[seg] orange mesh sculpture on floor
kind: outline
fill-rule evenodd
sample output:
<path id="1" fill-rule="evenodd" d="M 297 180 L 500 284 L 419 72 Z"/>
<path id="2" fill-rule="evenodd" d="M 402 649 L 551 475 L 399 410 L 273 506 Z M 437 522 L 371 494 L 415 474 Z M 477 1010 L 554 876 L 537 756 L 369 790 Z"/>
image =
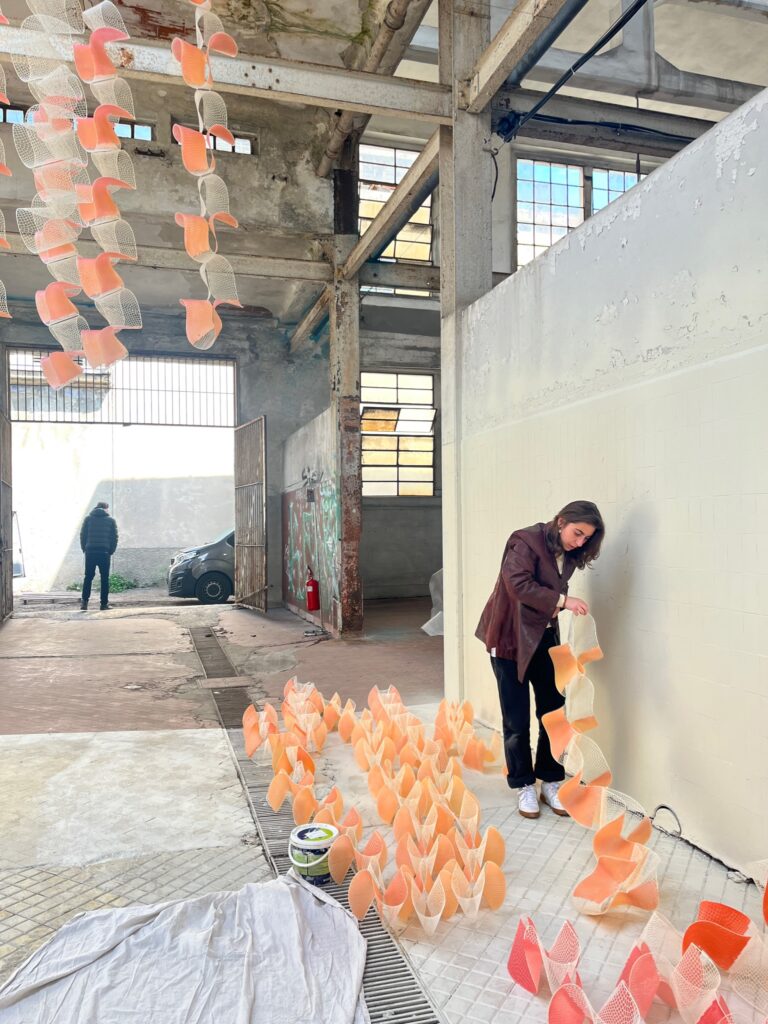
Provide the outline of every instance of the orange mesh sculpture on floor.
<path id="1" fill-rule="evenodd" d="M 572 616 L 571 639 L 551 650 L 557 688 L 565 697 L 565 706 L 542 716 L 542 723 L 549 737 L 553 756 L 562 762 L 569 777 L 560 787 L 559 798 L 571 817 L 587 828 L 594 830 L 593 848 L 597 862 L 595 869 L 574 888 L 573 897 L 582 911 L 589 914 L 602 914 L 613 908 L 627 906 L 649 911 L 657 907 L 659 897 L 656 877 L 658 858 L 646 845 L 653 829 L 640 803 L 609 787 L 613 776 L 599 747 L 585 734 L 597 725 L 593 710 L 594 686 L 585 671 L 585 665 L 603 657 L 591 616 Z"/>
<path id="2" fill-rule="evenodd" d="M 599 1012 L 592 1009 L 577 971 L 581 947 L 570 923 L 566 921 L 550 951 L 544 950 L 530 917 L 520 920 L 508 962 L 509 973 L 517 984 L 533 994 L 539 993 L 541 980 L 545 977 L 552 994 L 547 1018 L 553 1024 L 583 1024 L 584 1020 L 604 1024 L 637 1024 L 646 1018 L 655 999 L 678 1013 L 684 1024 L 734 1024 L 735 1019 L 721 991 L 722 974 L 727 974 L 733 991 L 764 1018 L 768 1011 L 768 947 L 760 930 L 743 912 L 722 903 L 702 901 L 695 921 L 681 934 L 666 918 L 654 911 L 637 942 L 630 951 L 613 993 Z"/>
<path id="3" fill-rule="evenodd" d="M 237 229 L 239 222 L 230 214 L 228 189 L 221 177 L 215 173 L 216 163 L 213 150 L 217 137 L 234 149 L 234 139 L 227 125 L 227 110 L 223 99 L 213 88 L 214 83 L 210 65 L 210 55 L 216 53 L 231 57 L 237 57 L 238 48 L 234 39 L 223 31 L 223 23 L 211 10 L 211 0 L 189 0 L 196 8 L 196 46 L 177 37 L 172 40 L 172 55 L 180 66 L 184 82 L 193 89 L 198 118 L 198 130 L 179 124 L 173 126 L 174 139 L 180 145 L 183 165 L 190 174 L 197 178 L 200 207 L 200 214 L 176 213 L 176 223 L 183 229 L 185 249 L 190 257 L 200 265 L 200 274 L 208 293 L 206 299 L 180 299 L 186 311 L 186 333 L 190 344 L 201 349 L 208 349 L 214 344 L 223 326 L 216 307 L 225 304 L 241 307 L 231 263 L 218 252 L 217 224 Z"/>
<path id="4" fill-rule="evenodd" d="M 428 934 L 459 911 L 472 920 L 483 907 L 498 909 L 504 901 L 507 886 L 501 867 L 505 854 L 503 838 L 493 826 L 481 832 L 479 803 L 463 782 L 461 759 L 476 763 L 481 770 L 500 760 L 496 743 L 485 745 L 472 728 L 472 706 L 441 703 L 432 739 L 428 737 L 423 723 L 405 707 L 396 688 L 370 690 L 367 706 L 357 718 L 353 701 L 342 706 L 338 693 L 327 702 L 312 684 L 299 685 L 294 678 L 286 684 L 281 712 L 285 730 L 279 731 L 277 713 L 269 704 L 260 712 L 250 706 L 243 717 L 245 745 L 250 757 L 271 745 L 274 776 L 267 799 L 274 811 L 290 796 L 296 823 L 310 821 L 335 825 L 340 831 L 329 852 L 329 869 L 338 884 L 354 865 L 356 873 L 349 886 L 349 908 L 362 920 L 373 903 L 388 926 L 400 928 L 415 917 Z M 393 827 L 395 873 L 384 878 L 391 859 L 389 846 L 381 832 L 375 831 L 364 840 L 361 816 L 354 807 L 345 811 L 343 794 L 335 786 L 322 799 L 316 796 L 314 765 L 307 750 L 320 751 L 332 729 L 353 748 L 356 764 L 368 777 L 368 786 L 383 824 Z"/>
<path id="5" fill-rule="evenodd" d="M 114 127 L 115 118 L 133 118 L 133 103 L 129 87 L 119 79 L 104 47 L 105 43 L 128 38 L 121 16 L 111 0 L 105 0 L 84 12 L 76 0 L 29 0 L 33 13 L 22 25 L 40 36 L 34 55 L 13 55 L 15 69 L 38 103 L 28 110 L 24 122 L 13 126 L 14 143 L 22 163 L 33 171 L 36 194 L 30 207 L 17 209 L 18 230 L 26 247 L 41 258 L 57 284 L 36 293 L 36 305 L 41 318 L 64 350 L 40 361 L 49 385 L 57 389 L 77 378 L 84 371 L 77 358 L 83 356 L 92 367 L 108 366 L 128 355 L 115 331 L 142 326 L 137 300 L 115 272 L 110 273 L 101 261 L 81 261 L 76 244 L 84 226 L 88 226 L 106 261 L 137 258 L 134 233 L 120 215 L 112 193 L 118 189 L 136 187 L 130 158 L 122 151 Z M 93 331 L 71 301 L 83 287 L 109 326 Z M 90 118 L 81 82 L 66 66 L 71 58 L 84 81 L 89 82 L 99 103 Z M 91 183 L 87 170 L 89 153 L 101 176 Z M 87 46 L 73 41 L 90 29 L 91 37 Z M 98 284 L 110 285 L 94 291 Z"/>

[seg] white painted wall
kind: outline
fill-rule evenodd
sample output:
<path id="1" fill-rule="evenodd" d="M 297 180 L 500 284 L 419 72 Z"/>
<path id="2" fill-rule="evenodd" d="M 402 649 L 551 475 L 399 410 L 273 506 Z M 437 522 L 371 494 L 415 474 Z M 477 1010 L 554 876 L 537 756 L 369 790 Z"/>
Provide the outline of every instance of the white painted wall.
<path id="1" fill-rule="evenodd" d="M 505 539 L 512 530 L 549 517 L 569 499 L 596 500 L 607 520 L 607 543 L 594 569 L 574 577 L 572 592 L 591 601 L 606 658 L 589 672 L 596 683 L 597 740 L 613 765 L 615 787 L 638 797 L 650 810 L 663 801 L 678 811 L 687 837 L 736 866 L 767 855 L 768 819 L 763 810 L 768 783 L 768 419 L 768 289 L 767 285 L 768 94 L 764 92 L 462 315 L 463 348 L 455 367 L 461 379 L 460 438 L 444 415 L 444 467 L 459 458 L 459 477 L 444 478 L 446 554 L 457 531 L 461 546 L 460 564 L 446 564 L 446 584 L 455 591 L 446 602 L 448 694 L 466 693 L 480 716 L 499 721 L 494 681 L 483 646 L 472 635 L 495 578 Z M 443 378 L 454 370 L 448 352 Z"/>
<path id="2" fill-rule="evenodd" d="M 234 526 L 233 435 L 231 429 L 146 426 L 90 425 L 14 422 L 12 429 L 13 451 L 13 502 L 20 526 L 26 577 L 16 581 L 16 591 L 38 592 L 61 588 L 82 578 L 83 560 L 78 541 L 83 517 L 101 500 L 108 501 L 118 524 L 120 540 L 111 570 L 146 585 L 163 580 L 172 553 L 212 540 Z"/>

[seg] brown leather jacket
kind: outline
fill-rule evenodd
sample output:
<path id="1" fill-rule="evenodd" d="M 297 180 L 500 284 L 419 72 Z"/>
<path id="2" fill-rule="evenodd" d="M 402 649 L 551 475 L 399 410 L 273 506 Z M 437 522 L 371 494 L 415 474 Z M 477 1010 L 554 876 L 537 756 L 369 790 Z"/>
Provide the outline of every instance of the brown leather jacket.
<path id="1" fill-rule="evenodd" d="M 558 571 L 554 554 L 549 550 L 546 540 L 547 523 L 540 523 L 514 532 L 507 541 L 499 575 L 492 594 L 485 607 L 475 634 L 485 645 L 488 652 L 495 648 L 496 656 L 517 661 L 519 681 L 523 682 L 531 659 L 555 613 L 560 594 L 567 594 L 569 580 L 575 569 L 575 562 L 565 555 L 562 576 Z"/>

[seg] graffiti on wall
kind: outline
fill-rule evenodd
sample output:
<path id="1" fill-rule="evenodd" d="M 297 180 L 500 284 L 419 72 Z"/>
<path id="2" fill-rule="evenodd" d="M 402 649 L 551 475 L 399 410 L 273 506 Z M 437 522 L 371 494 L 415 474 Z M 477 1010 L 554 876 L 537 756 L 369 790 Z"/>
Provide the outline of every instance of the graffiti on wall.
<path id="1" fill-rule="evenodd" d="M 304 486 L 282 494 L 283 558 L 283 600 L 288 605 L 304 610 L 306 606 L 306 589 L 307 569 L 310 565 L 320 585 L 320 617 L 323 625 L 333 625 L 334 602 L 339 601 L 339 558 L 338 543 L 340 518 L 339 493 L 332 478 L 323 478 L 311 487 Z"/>

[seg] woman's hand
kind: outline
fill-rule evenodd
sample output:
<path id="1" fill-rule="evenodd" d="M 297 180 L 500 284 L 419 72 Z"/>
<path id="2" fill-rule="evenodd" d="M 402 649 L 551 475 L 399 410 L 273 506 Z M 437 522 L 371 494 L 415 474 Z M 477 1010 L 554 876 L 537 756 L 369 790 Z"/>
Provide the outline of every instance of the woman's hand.
<path id="1" fill-rule="evenodd" d="M 571 612 L 575 615 L 585 615 L 589 614 L 589 607 L 586 601 L 577 598 L 567 597 L 563 606 L 563 610 L 567 610 Z"/>

